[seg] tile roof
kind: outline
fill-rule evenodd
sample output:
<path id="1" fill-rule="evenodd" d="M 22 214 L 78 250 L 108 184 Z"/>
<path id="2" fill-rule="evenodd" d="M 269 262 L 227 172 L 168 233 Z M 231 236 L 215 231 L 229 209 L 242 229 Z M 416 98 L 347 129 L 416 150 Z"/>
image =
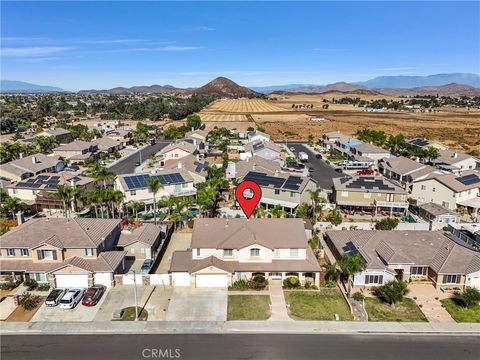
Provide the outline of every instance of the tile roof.
<path id="1" fill-rule="evenodd" d="M 52 240 L 52 236 L 56 236 L 56 242 L 54 246 L 65 248 L 87 248 L 96 247 L 102 243 L 103 239 L 114 232 L 120 225 L 120 220 L 116 219 L 93 219 L 87 218 L 59 219 L 39 218 L 30 220 L 6 233 L 0 237 L 0 247 L 5 248 L 33 248 Z"/>
<path id="2" fill-rule="evenodd" d="M 137 242 L 152 246 L 160 236 L 161 231 L 160 227 L 153 224 L 148 224 L 146 223 L 130 231 L 128 230 L 123 230 L 120 235 L 119 240 L 117 246 L 127 246 Z"/>
<path id="3" fill-rule="evenodd" d="M 439 157 L 432 161 L 435 162 L 433 163 L 439 164 L 441 163 L 449 165 L 453 165 L 461 161 L 468 159 L 476 159 L 476 158 L 470 155 L 460 152 L 453 151 L 449 150 L 439 150 Z M 477 161 L 479 161 L 478 158 Z"/>
<path id="4" fill-rule="evenodd" d="M 384 153 L 388 154 L 390 152 L 389 151 L 375 145 L 367 143 L 364 143 L 353 146 L 353 147 L 357 152 L 366 153 Z"/>
<path id="5" fill-rule="evenodd" d="M 177 141 L 177 142 L 169 144 L 160 151 L 161 154 L 164 154 L 168 152 L 172 151 L 176 149 L 180 149 L 191 154 L 194 154 L 197 149 L 197 147 L 193 144 L 189 142 L 185 141 Z"/>
<path id="6" fill-rule="evenodd" d="M 42 173 L 32 177 L 28 178 L 16 183 L 9 185 L 8 188 L 16 188 L 37 190 L 56 191 L 58 185 L 62 185 L 71 186 L 71 181 L 74 180 L 75 186 L 83 186 L 91 183 L 95 181 L 94 179 L 86 176 L 81 175 L 77 175 L 73 173 L 64 171 L 59 173 Z M 59 181 L 54 185 L 48 181 L 54 177 Z"/>
<path id="7" fill-rule="evenodd" d="M 388 269 L 388 265 L 401 264 L 414 264 L 418 266 L 429 266 L 436 272 L 441 274 L 450 273 L 465 274 L 480 271 L 480 253 L 452 240 L 440 231 L 406 231 L 396 230 L 390 231 L 356 230 L 354 231 L 327 231 L 326 235 L 340 253 L 359 252 L 365 259 L 369 268 L 382 269 Z"/>
<path id="8" fill-rule="evenodd" d="M 438 174 L 434 173 L 424 178 L 418 180 L 418 182 L 431 180 L 435 180 L 447 187 L 456 192 L 460 192 L 472 189 L 480 188 L 480 173 L 474 170 L 466 170 L 468 171 L 463 171 L 461 175 L 452 173 L 444 174 Z M 479 181 L 467 184 L 460 182 L 461 178 L 469 175 L 477 175 Z"/>
<path id="9" fill-rule="evenodd" d="M 172 169 L 170 170 L 178 169 L 180 163 L 181 168 L 185 168 L 189 171 L 205 177 L 207 176 L 207 172 L 206 168 L 211 164 L 205 160 L 198 160 L 196 155 L 191 154 L 178 159 L 169 159 L 165 161 L 164 169 Z"/>
<path id="10" fill-rule="evenodd" d="M 456 215 L 456 212 L 450 210 L 438 204 L 431 202 L 430 203 L 426 203 L 419 206 L 419 208 L 430 214 L 434 216 L 445 215 Z"/>
<path id="11" fill-rule="evenodd" d="M 4 164 L 0 165 L 0 172 L 7 172 L 18 176 L 22 176 L 26 173 L 37 173 L 56 166 L 62 162 L 61 157 L 56 155 L 50 156 L 39 153 L 34 155 L 28 156 L 21 159 L 14 160 Z"/>
<path id="12" fill-rule="evenodd" d="M 142 173 L 124 174 L 120 174 L 116 176 L 121 185 L 124 191 L 131 190 L 128 186 L 125 179 L 129 177 L 140 177 L 144 176 L 149 177 L 153 177 L 157 176 L 160 177 L 165 175 L 178 174 L 184 179 L 181 183 L 187 183 L 195 181 L 190 174 L 186 169 L 180 168 L 181 169 L 175 168 L 177 169 L 168 169 L 158 170 L 154 173 Z M 148 187 L 145 180 L 145 186 L 141 185 L 143 187 L 135 187 L 136 190 L 146 188 Z M 162 183 L 164 186 L 169 184 Z"/>
<path id="13" fill-rule="evenodd" d="M 235 163 L 235 177 L 237 178 L 244 177 L 248 172 L 252 171 L 256 171 L 264 173 L 268 175 L 274 175 L 277 171 L 280 172 L 281 168 L 280 164 L 276 161 L 268 160 L 256 155 L 250 157 L 245 160 Z"/>
<path id="14" fill-rule="evenodd" d="M 46 128 L 48 129 L 44 129 L 44 131 L 36 136 L 45 134 L 44 133 L 51 136 L 56 136 L 67 135 L 71 133 L 67 130 L 62 128 Z"/>
<path id="15" fill-rule="evenodd" d="M 79 151 L 88 150 L 93 147 L 96 147 L 96 143 L 79 140 L 75 140 L 75 141 L 65 144 L 63 144 L 54 149 L 54 151 Z"/>
<path id="16" fill-rule="evenodd" d="M 282 154 L 280 145 L 270 141 L 266 142 L 262 142 L 261 140 L 257 140 L 257 141 L 250 142 L 245 145 L 245 151 L 250 152 L 253 154 L 264 149 L 268 149 L 280 153 L 278 154 Z"/>
<path id="17" fill-rule="evenodd" d="M 103 137 L 92 140 L 92 144 L 93 143 L 97 144 L 99 151 L 107 151 L 112 148 L 119 146 L 121 144 L 120 141 L 114 140 L 108 137 Z"/>
<path id="18" fill-rule="evenodd" d="M 356 175 L 349 177 L 335 178 L 333 179 L 334 189 L 337 191 L 341 191 L 364 192 L 367 190 L 371 192 L 382 193 L 388 193 L 407 194 L 407 192 L 401 187 L 391 180 L 383 177 L 375 176 L 371 176 Z"/>

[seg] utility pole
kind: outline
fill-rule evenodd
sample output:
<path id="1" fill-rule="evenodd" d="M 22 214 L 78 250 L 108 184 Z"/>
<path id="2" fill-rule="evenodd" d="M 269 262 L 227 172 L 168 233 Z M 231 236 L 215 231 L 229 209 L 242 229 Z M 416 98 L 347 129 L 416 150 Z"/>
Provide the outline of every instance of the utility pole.
<path id="1" fill-rule="evenodd" d="M 139 320 L 138 319 L 139 314 L 138 313 L 137 295 L 136 282 L 136 275 L 134 270 L 130 270 L 133 272 L 134 279 L 133 277 L 134 287 L 134 291 L 135 309 L 135 321 Z"/>

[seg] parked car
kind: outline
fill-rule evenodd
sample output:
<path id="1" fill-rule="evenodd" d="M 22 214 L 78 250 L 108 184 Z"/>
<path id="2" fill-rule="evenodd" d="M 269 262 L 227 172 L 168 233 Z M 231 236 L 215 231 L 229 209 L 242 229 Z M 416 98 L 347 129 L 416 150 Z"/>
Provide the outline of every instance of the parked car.
<path id="1" fill-rule="evenodd" d="M 141 165 L 142 164 L 138 161 L 136 162 L 135 163 L 136 168 L 137 167 Z"/>
<path id="2" fill-rule="evenodd" d="M 58 305 L 60 301 L 63 297 L 66 291 L 65 289 L 55 288 L 50 292 L 45 301 L 45 303 L 47 306 L 51 306 L 53 307 Z"/>
<path id="3" fill-rule="evenodd" d="M 103 285 L 95 285 L 92 287 L 87 289 L 87 290 L 84 294 L 82 301 L 82 305 L 87 306 L 95 306 L 99 301 L 106 290 L 106 287 Z"/>
<path id="4" fill-rule="evenodd" d="M 322 155 L 320 154 L 316 154 L 315 158 L 316 157 L 318 159 L 322 159 Z"/>
<path id="5" fill-rule="evenodd" d="M 84 293 L 84 289 L 71 289 L 66 292 L 62 298 L 59 303 L 59 307 L 61 308 L 68 309 L 73 309 L 81 300 Z"/>
<path id="6" fill-rule="evenodd" d="M 141 269 L 141 273 L 147 273 L 149 272 L 153 265 L 153 260 L 151 259 L 146 259 L 142 265 Z"/>
<path id="7" fill-rule="evenodd" d="M 362 175 L 370 175 L 374 174 L 374 171 L 371 169 L 364 169 L 357 171 L 357 174 Z"/>
<path id="8" fill-rule="evenodd" d="M 290 147 L 290 149 L 293 153 L 295 150 L 295 148 L 294 147 Z"/>
<path id="9" fill-rule="evenodd" d="M 314 172 L 314 168 L 313 167 L 309 167 L 308 171 L 310 172 Z"/>
<path id="10" fill-rule="evenodd" d="M 343 170 L 340 168 L 335 168 L 335 172 L 339 173 L 343 173 Z"/>

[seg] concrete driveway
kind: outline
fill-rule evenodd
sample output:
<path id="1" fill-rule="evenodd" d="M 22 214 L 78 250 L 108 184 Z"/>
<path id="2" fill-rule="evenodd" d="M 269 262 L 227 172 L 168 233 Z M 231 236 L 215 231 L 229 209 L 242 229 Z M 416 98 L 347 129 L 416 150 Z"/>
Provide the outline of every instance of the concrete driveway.
<path id="1" fill-rule="evenodd" d="M 31 321 L 34 322 L 46 321 L 47 322 L 88 322 L 93 321 L 99 309 L 102 305 L 109 293 L 108 289 L 103 295 L 99 302 L 96 306 L 90 307 L 85 306 L 80 303 L 73 309 L 64 309 L 57 307 L 49 307 L 44 304 L 41 307 L 32 318 Z"/>
<path id="2" fill-rule="evenodd" d="M 173 291 L 172 299 L 167 310 L 166 321 L 226 321 L 227 313 L 227 290 L 218 288 L 206 289 L 194 288 L 196 289 L 176 287 Z"/>

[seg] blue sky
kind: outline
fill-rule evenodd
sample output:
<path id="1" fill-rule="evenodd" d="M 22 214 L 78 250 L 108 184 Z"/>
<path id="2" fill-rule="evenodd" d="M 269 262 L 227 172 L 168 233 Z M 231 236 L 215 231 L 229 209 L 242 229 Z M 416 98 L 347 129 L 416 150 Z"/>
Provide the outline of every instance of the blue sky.
<path id="1" fill-rule="evenodd" d="M 436 2 L 216 2 L 1 2 L 1 78 L 58 86 L 71 90 L 120 86 L 167 84 L 184 87 L 202 85 L 217 76 L 224 75 L 243 85 L 254 86 L 294 83 L 324 84 L 339 81 L 360 81 L 383 75 L 423 75 L 452 72 L 467 72 L 480 73 L 480 2 Z"/>

